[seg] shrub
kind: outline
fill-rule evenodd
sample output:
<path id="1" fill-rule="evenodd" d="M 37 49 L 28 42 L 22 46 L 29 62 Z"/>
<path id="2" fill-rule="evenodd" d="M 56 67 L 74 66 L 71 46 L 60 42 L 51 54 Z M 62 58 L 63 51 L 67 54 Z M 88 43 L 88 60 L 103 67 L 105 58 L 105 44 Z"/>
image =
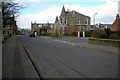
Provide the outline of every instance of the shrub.
<path id="1" fill-rule="evenodd" d="M 109 36 L 111 35 L 111 29 L 109 28 L 105 28 L 107 29 L 103 29 L 106 31 L 108 37 Z"/>
<path id="2" fill-rule="evenodd" d="M 91 37 L 91 33 L 93 32 L 90 31 L 85 31 L 85 36 L 87 37 Z"/>
<path id="3" fill-rule="evenodd" d="M 107 36 L 107 34 L 105 30 L 96 30 L 92 32 L 92 37 L 99 38 L 106 38 Z"/>
<path id="4" fill-rule="evenodd" d="M 119 35 L 120 35 L 120 31 L 111 31 L 111 34 L 115 33 Z"/>
<path id="5" fill-rule="evenodd" d="M 78 32 L 77 31 L 73 31 L 75 32 L 72 32 L 73 37 L 74 36 L 78 36 Z"/>
<path id="6" fill-rule="evenodd" d="M 112 39 L 120 39 L 120 36 L 116 33 L 114 33 L 110 35 L 109 38 Z"/>

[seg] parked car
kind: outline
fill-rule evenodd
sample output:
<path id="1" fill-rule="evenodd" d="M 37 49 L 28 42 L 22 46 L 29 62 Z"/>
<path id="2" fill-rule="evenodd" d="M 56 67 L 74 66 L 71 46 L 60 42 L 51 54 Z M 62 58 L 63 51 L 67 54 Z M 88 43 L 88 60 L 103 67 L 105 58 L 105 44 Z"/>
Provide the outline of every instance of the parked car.
<path id="1" fill-rule="evenodd" d="M 33 33 L 29 35 L 31 36 L 29 37 L 35 37 L 35 34 Z"/>

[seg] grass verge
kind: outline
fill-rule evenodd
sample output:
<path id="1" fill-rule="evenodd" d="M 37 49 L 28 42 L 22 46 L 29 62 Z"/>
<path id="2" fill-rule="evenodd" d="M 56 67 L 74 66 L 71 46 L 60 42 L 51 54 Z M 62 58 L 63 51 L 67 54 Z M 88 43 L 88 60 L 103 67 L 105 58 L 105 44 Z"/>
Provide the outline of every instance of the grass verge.
<path id="1" fill-rule="evenodd" d="M 92 39 L 89 39 L 89 43 L 102 45 L 107 46 L 120 48 L 120 41 L 108 40 L 104 40 L 94 39 L 90 40 Z"/>

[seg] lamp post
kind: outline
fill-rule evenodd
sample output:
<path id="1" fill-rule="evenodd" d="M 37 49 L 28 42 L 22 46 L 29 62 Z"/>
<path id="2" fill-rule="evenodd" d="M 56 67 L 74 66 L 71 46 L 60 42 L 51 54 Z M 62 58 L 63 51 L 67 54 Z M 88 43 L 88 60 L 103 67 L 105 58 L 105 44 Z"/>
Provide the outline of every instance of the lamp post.
<path id="1" fill-rule="evenodd" d="M 95 15 L 98 13 L 94 13 L 94 30 L 95 28 Z"/>

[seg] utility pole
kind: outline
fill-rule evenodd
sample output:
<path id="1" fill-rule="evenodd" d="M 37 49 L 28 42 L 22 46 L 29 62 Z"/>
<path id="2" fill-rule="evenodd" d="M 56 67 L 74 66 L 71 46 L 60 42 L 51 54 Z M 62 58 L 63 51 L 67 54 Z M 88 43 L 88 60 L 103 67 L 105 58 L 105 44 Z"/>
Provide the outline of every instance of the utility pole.
<path id="1" fill-rule="evenodd" d="M 95 28 L 95 15 L 98 13 L 94 13 L 94 30 Z"/>

